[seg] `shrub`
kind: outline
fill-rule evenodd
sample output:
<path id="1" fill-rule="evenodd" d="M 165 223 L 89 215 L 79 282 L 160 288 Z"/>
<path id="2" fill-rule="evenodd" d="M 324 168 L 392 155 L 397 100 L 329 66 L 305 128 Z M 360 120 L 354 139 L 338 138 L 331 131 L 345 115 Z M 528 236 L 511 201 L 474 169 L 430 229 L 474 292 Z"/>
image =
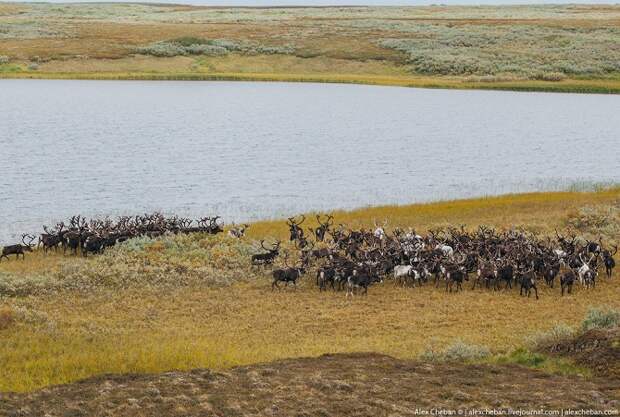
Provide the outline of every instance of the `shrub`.
<path id="1" fill-rule="evenodd" d="M 39 69 L 39 65 L 38 64 L 33 62 L 28 65 L 28 69 L 32 71 L 35 71 Z"/>
<path id="2" fill-rule="evenodd" d="M 10 61 L 9 57 L 7 56 L 0 56 L 0 65 L 8 64 Z"/>
<path id="3" fill-rule="evenodd" d="M 206 39 L 194 37 L 186 36 L 188 37 L 182 37 L 171 40 L 170 42 L 184 47 L 187 47 L 195 45 L 204 45 L 209 44 L 210 41 Z"/>
<path id="4" fill-rule="evenodd" d="M 585 331 L 592 329 L 603 329 L 616 327 L 620 325 L 620 311 L 612 308 L 592 308 L 587 311 L 586 317 L 582 323 L 582 329 Z"/>
<path id="5" fill-rule="evenodd" d="M 409 37 L 380 39 L 377 45 L 402 52 L 412 72 L 419 73 L 449 75 L 485 75 L 514 74 L 528 78 L 550 81 L 560 81 L 568 75 L 597 76 L 618 72 L 620 68 L 620 50 L 615 47 L 620 30 L 604 28 L 580 29 L 524 25 L 497 26 L 483 25 L 452 25 L 440 23 L 399 22 L 400 27 L 391 29 L 399 31 Z"/>
<path id="6" fill-rule="evenodd" d="M 18 276 L 6 273 L 0 272 L 0 296 L 13 297 L 17 297 L 40 294 L 55 290 L 60 287 L 61 283 L 51 276 L 41 275 Z"/>
<path id="7" fill-rule="evenodd" d="M 426 361 L 441 362 L 445 361 L 454 362 L 474 361 L 486 358 L 490 355 L 490 351 L 486 346 L 474 345 L 468 344 L 460 340 L 457 340 L 451 345 L 440 351 L 434 350 L 432 347 L 428 349 L 421 355 L 421 359 Z"/>
<path id="8" fill-rule="evenodd" d="M 289 45 L 285 46 L 259 46 L 253 49 L 255 52 L 261 54 L 293 54 L 295 50 L 292 46 Z"/>
<path id="9" fill-rule="evenodd" d="M 572 337 L 575 335 L 575 329 L 565 324 L 556 324 L 554 327 L 547 331 L 537 333 L 526 339 L 526 343 L 532 350 L 540 350 L 550 346 L 555 345 Z"/>
<path id="10" fill-rule="evenodd" d="M 603 237 L 607 242 L 612 242 L 616 240 L 620 234 L 620 201 L 614 204 L 605 206 L 587 206 L 579 208 L 577 211 L 569 214 L 565 220 L 566 226 L 580 231 L 587 238 L 598 239 L 599 236 Z"/>
<path id="11" fill-rule="evenodd" d="M 222 47 L 213 45 L 196 44 L 185 47 L 185 51 L 189 54 L 196 55 L 219 56 L 228 54 L 229 52 L 228 50 Z"/>
<path id="12" fill-rule="evenodd" d="M 142 47 L 136 48 L 136 52 L 140 54 L 146 55 L 150 55 L 158 57 L 172 57 L 182 55 L 187 55 L 185 48 L 177 44 L 168 42 L 158 42 Z"/>
<path id="13" fill-rule="evenodd" d="M 151 239 L 147 237 L 132 239 L 107 250 L 101 255 L 91 257 L 86 260 L 66 259 L 57 272 L 51 272 L 44 275 L 20 276 L 0 272 L 0 296 L 11 297 L 18 297 L 64 291 L 89 292 L 98 288 L 113 288 L 118 289 L 130 287 L 155 288 L 175 288 L 185 286 L 226 286 L 238 281 L 259 278 L 258 272 L 251 269 L 249 263 L 250 255 L 256 251 L 251 244 L 222 235 L 214 236 L 198 233 L 188 235 L 174 235 Z"/>
<path id="14" fill-rule="evenodd" d="M 284 46 L 267 46 L 251 42 L 238 41 L 225 39 L 217 39 L 211 40 L 189 37 L 185 37 L 167 41 L 158 42 L 145 46 L 139 47 L 135 49 L 136 53 L 161 57 L 169 57 L 187 55 L 196 55 L 219 56 L 227 54 L 231 52 L 240 52 L 248 54 L 292 54 L 295 50 L 293 46 L 288 45 Z"/>
<path id="15" fill-rule="evenodd" d="M 558 72 L 541 72 L 543 73 L 539 73 L 532 77 L 534 79 L 544 81 L 551 81 L 556 82 L 561 81 L 567 78 L 567 77 L 564 73 Z"/>

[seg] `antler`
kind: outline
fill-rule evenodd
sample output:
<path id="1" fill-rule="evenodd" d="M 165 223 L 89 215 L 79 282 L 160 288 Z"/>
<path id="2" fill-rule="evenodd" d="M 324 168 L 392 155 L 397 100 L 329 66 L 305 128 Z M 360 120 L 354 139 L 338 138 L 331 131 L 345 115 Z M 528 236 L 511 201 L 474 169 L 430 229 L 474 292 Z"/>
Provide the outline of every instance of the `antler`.
<path id="1" fill-rule="evenodd" d="M 27 234 L 23 234 L 22 237 L 22 243 L 27 246 L 32 246 L 32 242 L 37 238 L 35 236 Z M 29 238 L 29 242 L 27 244 L 25 240 L 27 238 L 28 238 Z"/>

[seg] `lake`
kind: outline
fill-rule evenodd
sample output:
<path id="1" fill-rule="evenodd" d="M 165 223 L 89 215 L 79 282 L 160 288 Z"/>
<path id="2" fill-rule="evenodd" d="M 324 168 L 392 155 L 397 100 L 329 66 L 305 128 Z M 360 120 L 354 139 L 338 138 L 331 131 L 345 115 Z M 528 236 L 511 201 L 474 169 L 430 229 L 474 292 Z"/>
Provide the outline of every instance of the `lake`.
<path id="1" fill-rule="evenodd" d="M 278 217 L 314 210 L 347 209 L 371 205 L 400 204 L 515 192 L 564 189 L 574 183 L 620 182 L 620 96 L 479 91 L 436 90 L 350 85 L 287 83 L 0 80 L 0 244 L 20 240 L 15 237 L 24 232 L 39 232 L 41 224 L 53 224 L 74 214 L 93 216 L 135 214 L 156 210 L 187 216 L 222 215 L 227 222 Z"/>

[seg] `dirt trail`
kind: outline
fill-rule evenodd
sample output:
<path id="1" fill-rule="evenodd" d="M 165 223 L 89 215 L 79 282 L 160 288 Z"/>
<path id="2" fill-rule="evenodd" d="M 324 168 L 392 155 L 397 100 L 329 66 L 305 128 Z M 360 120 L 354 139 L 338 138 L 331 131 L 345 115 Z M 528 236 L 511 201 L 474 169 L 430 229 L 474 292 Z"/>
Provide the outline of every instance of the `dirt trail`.
<path id="1" fill-rule="evenodd" d="M 109 375 L 92 378 L 72 384 L 57 386 L 26 394 L 0 394 L 0 416 L 7 416 L 232 416 L 414 416 L 416 409 L 430 410 L 434 408 L 459 409 L 488 407 L 493 408 L 547 409 L 572 408 L 607 410 L 620 408 L 620 378 L 602 377 L 587 379 L 579 377 L 551 375 L 514 365 L 483 365 L 433 364 L 395 359 L 384 354 L 350 354 L 326 355 L 316 358 L 292 359 L 257 365 L 234 368 L 226 372 L 199 370 L 187 372 L 172 372 L 156 375 Z"/>

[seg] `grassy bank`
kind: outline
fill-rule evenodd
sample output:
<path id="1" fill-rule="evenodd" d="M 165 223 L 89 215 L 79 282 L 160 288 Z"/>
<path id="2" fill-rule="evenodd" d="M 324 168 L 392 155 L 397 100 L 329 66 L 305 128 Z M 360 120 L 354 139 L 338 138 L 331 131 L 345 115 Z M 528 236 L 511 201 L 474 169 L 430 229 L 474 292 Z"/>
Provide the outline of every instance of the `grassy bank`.
<path id="1" fill-rule="evenodd" d="M 478 290 L 449 295 L 430 286 L 406 290 L 396 288 L 389 283 L 372 288 L 368 297 L 345 300 L 343 293 L 319 293 L 313 286 L 311 273 L 296 291 L 271 292 L 268 272 L 253 271 L 247 260 L 259 237 L 285 238 L 286 226 L 279 220 L 252 224 L 248 238 L 241 242 L 222 236 L 197 235 L 138 240 L 86 259 L 36 252 L 23 261 L 0 262 L 0 391 L 24 391 L 104 373 L 147 372 L 204 367 L 219 369 L 289 357 L 314 356 L 329 352 L 377 351 L 403 358 L 416 358 L 431 346 L 448 346 L 458 340 L 488 347 L 492 353 L 507 353 L 521 346 L 528 335 L 553 327 L 557 322 L 577 327 L 590 307 L 604 305 L 619 308 L 620 282 L 617 275 L 610 281 L 601 279 L 595 290 L 576 289 L 571 295 L 560 298 L 558 289 L 540 288 L 540 300 L 520 298 L 516 291 L 497 293 Z M 381 207 L 334 213 L 337 222 L 370 226 L 374 219 L 389 219 L 389 227 L 412 224 L 421 230 L 444 224 L 486 224 L 500 227 L 525 226 L 536 233 L 551 233 L 554 227 L 574 226 L 579 232 L 617 236 L 619 188 L 594 192 L 539 193 L 395 207 Z M 612 216 L 592 227 L 587 219 L 607 213 Z"/>
<path id="2" fill-rule="evenodd" d="M 620 6 L 556 5 L 543 6 L 399 7 L 249 8 L 220 8 L 168 5 L 124 4 L 66 4 L 60 5 L 11 3 L 0 7 L 0 78 L 125 79 L 295 81 L 353 83 L 434 88 L 487 89 L 597 93 L 618 93 L 620 89 L 620 56 L 616 46 L 620 31 Z"/>
<path id="3" fill-rule="evenodd" d="M 62 79 L 85 80 L 134 80 L 221 81 L 253 81 L 276 82 L 299 82 L 355 84 L 447 89 L 471 89 L 542 92 L 575 93 L 620 94 L 620 80 L 564 80 L 560 82 L 532 81 L 528 80 L 504 82 L 471 82 L 450 79 L 426 77 L 393 77 L 366 75 L 351 75 L 341 74 L 323 75 L 232 73 L 201 74 L 195 73 L 71 73 L 18 72 L 20 73 L 0 73 L 0 79 Z"/>

